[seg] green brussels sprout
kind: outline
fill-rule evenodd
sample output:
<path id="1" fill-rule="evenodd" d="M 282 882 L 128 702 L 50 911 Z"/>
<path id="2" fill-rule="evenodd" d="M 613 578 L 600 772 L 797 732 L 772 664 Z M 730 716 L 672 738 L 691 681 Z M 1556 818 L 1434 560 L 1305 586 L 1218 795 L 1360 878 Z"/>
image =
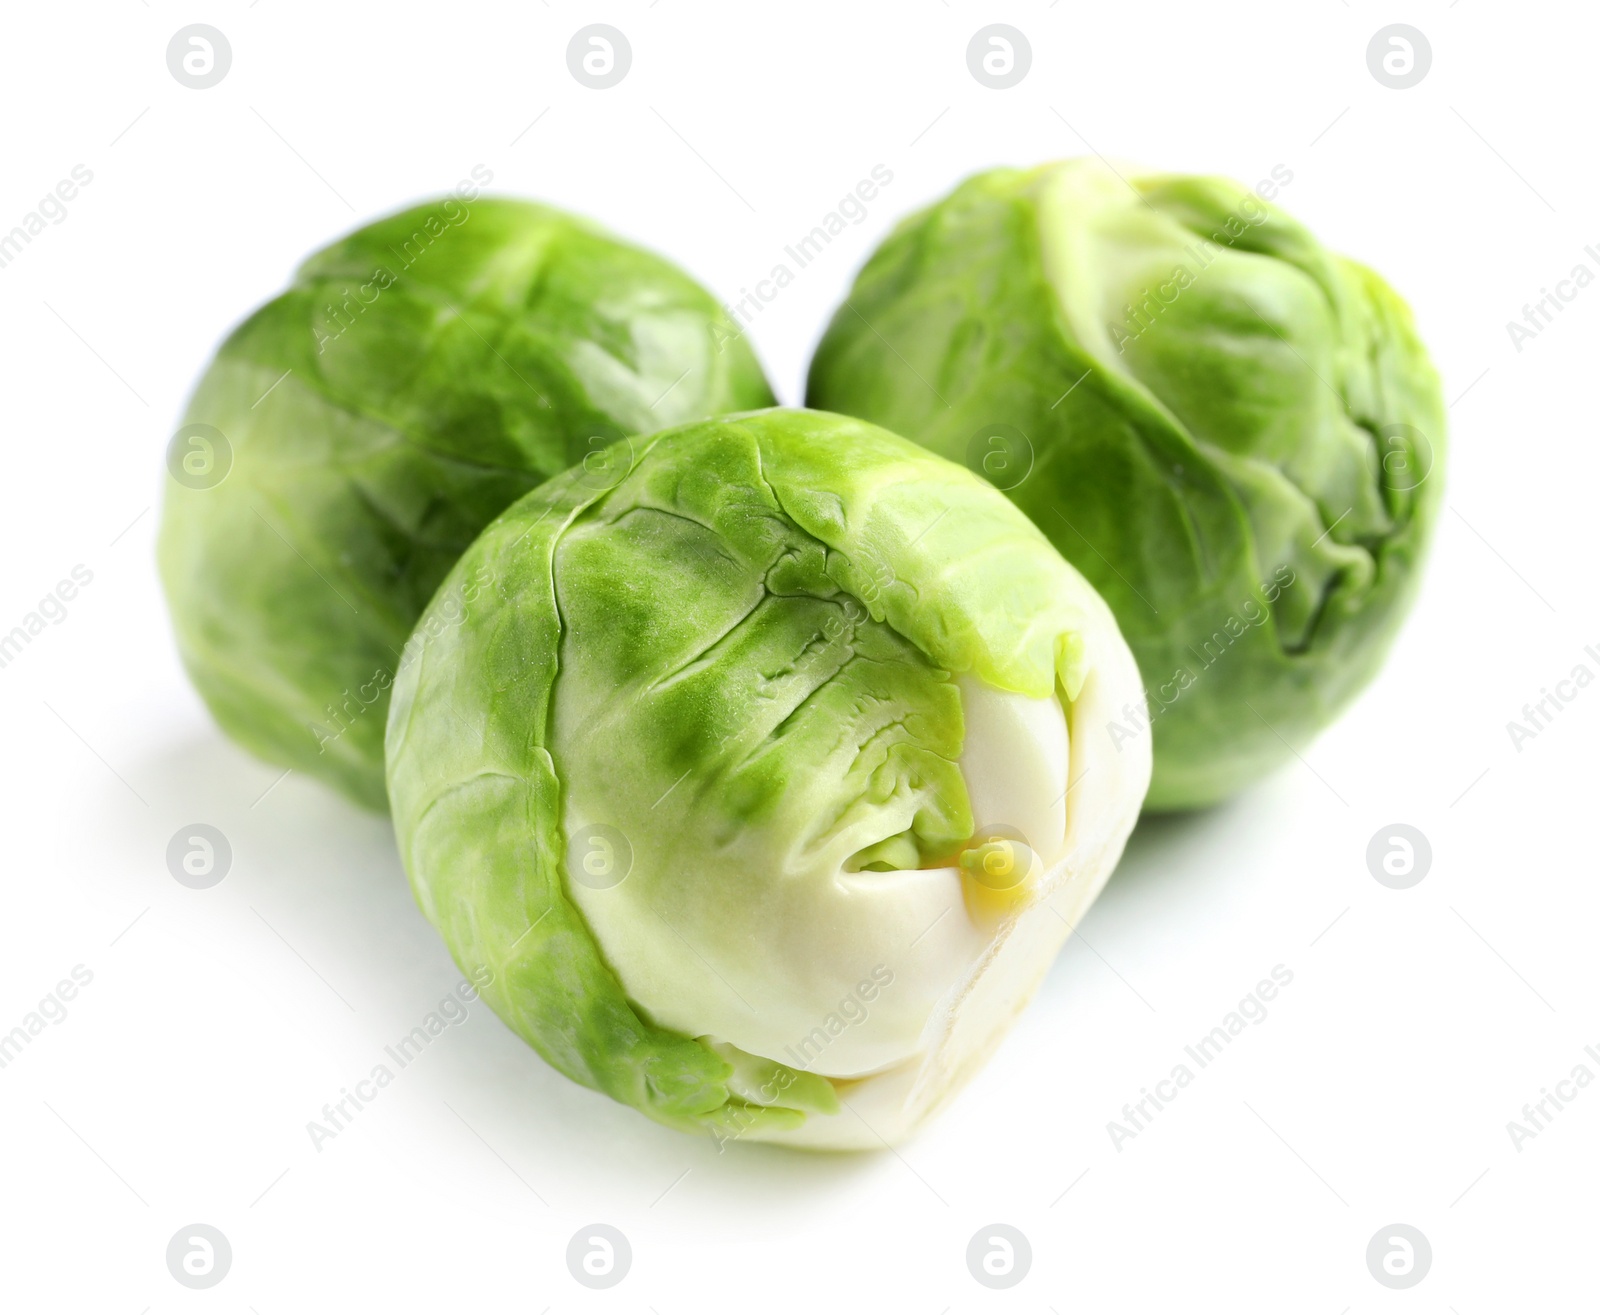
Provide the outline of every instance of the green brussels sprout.
<path id="1" fill-rule="evenodd" d="M 1310 741 L 1375 673 L 1418 587 L 1421 560 L 1440 506 L 1445 420 L 1438 381 L 1404 304 L 1373 271 L 1329 252 L 1290 217 L 1236 183 L 1076 161 L 980 174 L 899 226 L 871 258 L 824 336 L 810 368 L 807 403 L 878 422 L 984 474 L 1013 499 L 1107 600 L 1140 663 L 1149 710 L 1133 702 L 1113 732 L 1120 742 L 1153 731 L 1155 768 L 1147 807 L 1170 810 L 1212 804 L 1260 778 Z"/>
<path id="2" fill-rule="evenodd" d="M 1149 775 L 1147 746 L 1113 750 L 1104 723 L 1140 690 L 1137 668 L 1106 606 L 1017 509 L 973 474 L 879 428 L 839 416 L 774 409 L 693 424 L 619 445 L 606 481 L 575 468 L 530 493 L 491 524 L 457 564 L 417 626 L 395 684 L 388 730 L 388 786 L 401 853 L 421 907 L 496 1012 L 560 1072 L 675 1128 L 824 1148 L 875 1146 L 905 1138 L 986 1059 L 1109 874 L 1134 823 Z"/>
<path id="3" fill-rule="evenodd" d="M 617 438 L 720 412 L 768 405 L 773 397 L 754 357 L 712 295 L 672 264 L 553 208 L 513 200 L 448 198 L 370 224 L 307 259 L 288 290 L 259 309 L 231 334 L 200 381 L 173 444 L 159 558 L 181 654 L 195 684 L 223 729 L 259 756 L 327 780 L 367 807 L 384 807 L 383 727 L 395 666 L 416 619 L 456 559 L 494 516 L 548 477 L 582 460 L 593 470 Z"/>

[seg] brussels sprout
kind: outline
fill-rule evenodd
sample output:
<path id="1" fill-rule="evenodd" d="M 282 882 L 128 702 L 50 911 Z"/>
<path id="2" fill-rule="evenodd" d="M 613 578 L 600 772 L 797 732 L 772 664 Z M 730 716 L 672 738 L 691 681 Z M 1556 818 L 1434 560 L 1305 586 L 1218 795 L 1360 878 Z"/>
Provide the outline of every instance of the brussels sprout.
<path id="1" fill-rule="evenodd" d="M 971 473 L 870 424 L 814 412 L 771 410 L 690 425 L 618 446 L 612 483 L 571 470 L 529 494 L 492 523 L 459 562 L 421 619 L 396 682 L 388 729 L 389 789 L 402 855 L 421 906 L 499 1015 L 559 1071 L 673 1127 L 828 1148 L 874 1146 L 905 1137 L 985 1060 L 1114 866 L 1148 783 L 1148 749 L 1113 750 L 1104 723 L 1139 691 L 1137 669 L 1106 606 L 1017 509 Z"/>
<path id="2" fill-rule="evenodd" d="M 287 291 L 258 310 L 229 336 L 200 382 L 174 442 L 159 557 L 181 653 L 199 691 L 224 729 L 258 755 L 328 780 L 368 807 L 384 807 L 383 725 L 396 662 L 416 619 L 453 562 L 492 518 L 539 482 L 581 459 L 593 469 L 618 437 L 773 400 L 758 364 L 712 296 L 675 266 L 558 210 L 519 201 L 446 199 L 377 221 L 307 259 Z"/>
<path id="3" fill-rule="evenodd" d="M 1216 802 L 1272 770 L 1330 721 L 1375 672 L 1418 586 L 1420 563 L 1440 502 L 1445 419 L 1437 380 L 1403 302 L 1370 270 L 1326 251 L 1303 227 L 1241 186 L 1224 180 L 1157 174 L 1078 160 L 980 175 L 899 226 L 869 261 L 819 346 L 810 373 L 807 403 L 879 422 L 986 475 L 1022 508 L 1107 600 L 1142 667 L 1150 714 L 1134 703 L 1113 732 L 1121 742 L 1154 729 L 1155 765 L 1148 807 L 1181 809 Z"/>

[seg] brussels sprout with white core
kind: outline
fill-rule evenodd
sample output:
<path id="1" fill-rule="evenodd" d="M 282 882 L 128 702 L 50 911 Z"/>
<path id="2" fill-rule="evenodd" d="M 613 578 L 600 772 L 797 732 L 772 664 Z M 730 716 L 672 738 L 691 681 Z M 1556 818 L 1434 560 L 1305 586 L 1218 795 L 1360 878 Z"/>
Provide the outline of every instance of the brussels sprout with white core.
<path id="1" fill-rule="evenodd" d="M 388 731 L 389 789 L 403 856 L 421 905 L 495 1010 L 560 1071 L 675 1127 L 825 1148 L 871 1147 L 905 1138 L 984 1061 L 1108 876 L 1137 814 L 1149 776 L 1147 745 L 1114 746 L 1106 725 L 1139 690 L 1138 672 L 1106 606 L 1018 510 L 972 474 L 874 426 L 823 413 L 773 410 L 691 425 L 630 443 L 625 476 L 602 490 L 572 470 L 531 493 L 496 520 L 464 556 L 421 620 L 397 682 Z"/>

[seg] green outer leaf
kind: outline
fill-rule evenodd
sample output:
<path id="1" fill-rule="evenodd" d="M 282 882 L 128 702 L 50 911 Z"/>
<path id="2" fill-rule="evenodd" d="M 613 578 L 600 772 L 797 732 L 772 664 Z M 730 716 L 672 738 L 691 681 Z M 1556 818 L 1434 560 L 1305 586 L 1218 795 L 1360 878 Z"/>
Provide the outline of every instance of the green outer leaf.
<path id="1" fill-rule="evenodd" d="M 1003 423 L 1031 444 L 1031 470 L 1008 493 L 1108 601 L 1142 668 L 1154 727 L 1155 771 L 1147 807 L 1180 809 L 1218 801 L 1269 772 L 1326 725 L 1376 671 L 1418 587 L 1422 556 L 1441 502 L 1445 423 L 1438 381 L 1402 301 L 1372 272 L 1326 252 L 1299 224 L 1232 182 L 1130 172 L 1128 184 L 1089 160 L 979 175 L 901 225 L 870 259 L 816 351 L 807 402 L 881 423 L 975 469 L 985 450 L 978 436 Z M 1140 327 L 1128 309 L 1182 267 L 1193 271 L 1192 283 Z"/>
<path id="2" fill-rule="evenodd" d="M 184 421 L 219 428 L 232 446 L 233 468 L 216 488 L 191 489 L 169 480 L 158 554 L 181 654 L 198 689 L 226 732 L 266 759 L 322 777 L 368 807 L 383 808 L 383 728 L 390 681 L 410 628 L 452 564 L 491 518 L 539 482 L 628 434 L 719 412 L 766 405 L 772 395 L 750 350 L 711 295 L 673 265 L 558 210 L 514 200 L 446 200 L 410 209 L 365 227 L 307 259 L 290 287 L 232 332 L 196 389 Z"/>
<path id="3" fill-rule="evenodd" d="M 691 425 L 619 446 L 618 476 L 599 479 L 578 467 L 545 483 L 499 516 L 461 558 L 420 620 L 397 678 L 388 731 L 389 789 L 402 856 L 420 904 L 455 956 L 499 1014 L 557 1070 L 673 1126 L 713 1126 L 741 1133 L 795 1125 L 804 1112 L 742 1099 L 757 1079 L 785 1072 L 796 1103 L 822 1110 L 830 1103 L 813 1078 L 760 1059 L 730 1062 L 703 1042 L 657 1026 L 632 1006 L 566 889 L 562 797 L 570 782 L 555 754 L 554 705 L 562 667 L 566 599 L 603 584 L 587 557 L 568 554 L 566 544 L 619 535 L 641 508 L 674 507 L 721 518 L 733 551 L 767 519 L 826 550 L 828 582 L 803 584 L 798 564 L 784 582 L 794 590 L 860 587 L 859 600 L 946 672 L 970 671 L 1005 688 L 1034 693 L 1081 682 L 1083 657 L 1076 636 L 1086 586 L 1031 525 L 975 477 L 884 431 L 843 417 L 773 409 Z M 588 632 L 618 670 L 637 666 L 671 640 L 629 622 L 638 602 L 617 594 L 612 627 Z M 671 605 L 671 572 L 637 578 L 637 588 Z M 622 760 L 609 757 L 614 791 L 639 792 Z M 606 754 L 593 736 L 566 753 Z M 965 790 L 956 774 L 952 787 L 966 815 Z M 779 826 L 763 812 L 745 825 Z M 629 686 L 617 687 L 616 702 L 636 697 Z M 664 727 L 655 743 L 666 746 L 675 728 Z M 692 736 L 691 708 L 680 731 Z"/>

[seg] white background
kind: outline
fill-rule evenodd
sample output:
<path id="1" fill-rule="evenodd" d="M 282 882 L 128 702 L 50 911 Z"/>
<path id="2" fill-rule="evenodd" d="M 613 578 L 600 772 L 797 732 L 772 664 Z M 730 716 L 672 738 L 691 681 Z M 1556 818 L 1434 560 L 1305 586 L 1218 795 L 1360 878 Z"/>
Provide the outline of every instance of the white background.
<path id="1" fill-rule="evenodd" d="M 0 1030 L 10 1029 L 79 963 L 94 980 L 0 1076 L 0 1307 L 21 1311 L 767 1311 L 1492 1311 L 1593 1309 L 1600 1086 L 1588 1089 L 1518 1150 L 1506 1124 L 1600 1045 L 1594 685 L 1519 753 L 1505 726 L 1597 646 L 1594 384 L 1600 289 L 1587 289 L 1519 353 L 1505 327 L 1599 243 L 1593 15 L 1576 5 L 1034 2 L 389 4 L 110 0 L 102 5 L 7 5 L 0 39 L 1 231 L 81 162 L 94 181 L 0 276 L 5 435 L 0 497 L 0 632 L 80 563 L 94 580 L 1 676 Z M 899 1154 L 818 1157 L 674 1134 L 552 1073 L 480 1004 L 319 1152 L 305 1127 L 460 980 L 407 890 L 386 823 L 225 743 L 180 672 L 152 564 L 165 448 L 193 381 L 225 331 L 338 233 L 489 167 L 495 189 L 575 208 L 676 259 L 731 302 L 878 163 L 895 177 L 867 214 L 763 312 L 752 333 L 784 401 L 798 401 L 807 354 L 857 266 L 897 217 L 975 170 L 1089 152 L 1254 181 L 1281 163 L 1294 173 L 1279 200 L 1330 244 L 1382 270 L 1413 304 L 1453 401 L 1448 499 L 1422 599 L 1379 681 L 1297 764 L 1224 809 L 1141 828 L 1120 871 L 1005 1047 L 947 1114 Z M 1295 979 L 1254 1026 L 1132 1141 L 1114 1149 L 1106 1127 L 1278 963 Z M 169 1237 L 194 1221 L 220 1228 L 233 1246 L 232 1271 L 209 1292 L 180 1288 L 164 1262 Z M 1431 1273 L 1409 1292 L 1381 1288 L 1364 1262 L 1369 1237 L 1395 1221 L 1422 1229 L 1434 1249 Z M 580 1288 L 563 1260 L 569 1237 L 596 1220 L 626 1232 L 633 1268 L 610 1292 Z M 966 1271 L 967 1240 L 993 1221 L 1022 1229 L 1035 1258 L 1019 1287 L 991 1293 Z M 167 874 L 168 838 L 198 820 L 228 835 L 234 868 L 217 888 L 189 891 Z M 995 20 L 1026 33 L 1034 65 L 1017 88 L 993 92 L 967 73 L 967 40 Z M 620 86 L 594 92 L 567 73 L 567 40 L 590 21 L 622 29 L 634 62 Z M 1367 41 L 1391 21 L 1422 29 L 1434 63 L 1418 87 L 1390 91 L 1367 71 Z M 233 67 L 214 89 L 190 91 L 167 72 L 167 41 L 193 21 L 226 33 Z M 1427 834 L 1433 866 L 1415 889 L 1386 890 L 1367 871 L 1368 840 L 1394 821 Z"/>

